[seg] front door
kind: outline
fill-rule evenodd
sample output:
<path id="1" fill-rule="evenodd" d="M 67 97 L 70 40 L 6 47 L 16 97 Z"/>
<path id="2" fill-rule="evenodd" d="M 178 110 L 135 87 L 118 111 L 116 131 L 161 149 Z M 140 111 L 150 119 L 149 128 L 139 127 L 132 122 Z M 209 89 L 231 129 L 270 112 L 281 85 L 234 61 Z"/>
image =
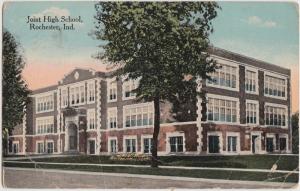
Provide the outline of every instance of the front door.
<path id="1" fill-rule="evenodd" d="M 77 126 L 74 124 L 70 124 L 69 127 L 68 131 L 69 137 L 69 150 L 77 150 Z"/>
<path id="2" fill-rule="evenodd" d="M 267 152 L 273 152 L 274 148 L 273 142 L 273 138 L 266 138 L 266 148 Z"/>
<path id="3" fill-rule="evenodd" d="M 89 140 L 89 154 L 95 154 L 95 140 Z"/>

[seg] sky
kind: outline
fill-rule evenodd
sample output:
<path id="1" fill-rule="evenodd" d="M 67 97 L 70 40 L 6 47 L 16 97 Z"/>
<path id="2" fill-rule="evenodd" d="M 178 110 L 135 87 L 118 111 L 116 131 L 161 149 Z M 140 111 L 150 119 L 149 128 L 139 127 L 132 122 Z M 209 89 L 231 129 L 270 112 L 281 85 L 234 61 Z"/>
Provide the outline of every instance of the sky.
<path id="1" fill-rule="evenodd" d="M 26 64 L 23 73 L 23 77 L 27 82 L 30 89 L 35 89 L 55 84 L 66 74 L 76 67 L 91 68 L 98 70 L 105 70 L 105 65 L 92 57 L 99 49 L 98 47 L 102 42 L 89 35 L 95 28 L 95 19 L 93 18 L 95 14 L 94 2 L 5 2 L 3 9 L 3 26 L 12 33 L 20 43 L 26 59 Z M 218 2 L 222 10 L 218 10 L 218 16 L 213 22 L 214 31 L 210 38 L 211 43 L 215 46 L 274 64 L 291 69 L 292 73 L 292 112 L 298 110 L 299 84 L 299 31 L 298 20 L 299 16 L 297 4 L 289 2 Z M 43 15 L 81 17 L 83 22 L 74 24 L 75 30 L 50 31 L 38 30 L 30 30 L 27 21 L 28 16 L 44 16 Z"/>

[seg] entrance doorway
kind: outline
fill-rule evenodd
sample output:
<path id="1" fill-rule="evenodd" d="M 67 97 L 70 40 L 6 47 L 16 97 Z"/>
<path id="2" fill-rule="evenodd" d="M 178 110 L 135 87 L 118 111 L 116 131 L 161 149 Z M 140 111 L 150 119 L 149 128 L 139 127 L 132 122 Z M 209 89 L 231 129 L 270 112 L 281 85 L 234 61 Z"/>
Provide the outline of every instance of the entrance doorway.
<path id="1" fill-rule="evenodd" d="M 95 140 L 88 140 L 88 153 L 92 155 L 95 154 L 95 147 L 96 143 L 95 145 Z"/>
<path id="2" fill-rule="evenodd" d="M 209 153 L 219 153 L 219 136 L 209 136 L 208 142 L 209 148 Z"/>
<path id="3" fill-rule="evenodd" d="M 260 153 L 261 149 L 261 137 L 260 133 L 254 133 L 256 134 L 252 134 L 251 137 L 251 149 L 253 154 L 257 154 Z"/>
<path id="4" fill-rule="evenodd" d="M 77 128 L 75 124 L 70 124 L 68 128 L 70 129 L 68 129 L 69 139 L 69 150 L 72 151 L 77 150 Z"/>

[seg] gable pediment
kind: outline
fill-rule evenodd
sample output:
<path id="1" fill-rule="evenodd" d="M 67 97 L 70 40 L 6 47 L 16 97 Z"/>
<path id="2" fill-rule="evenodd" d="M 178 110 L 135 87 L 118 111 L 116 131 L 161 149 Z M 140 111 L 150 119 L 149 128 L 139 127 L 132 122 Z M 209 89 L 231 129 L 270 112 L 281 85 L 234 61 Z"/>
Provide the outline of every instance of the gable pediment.
<path id="1" fill-rule="evenodd" d="M 96 71 L 91 69 L 86 69 L 76 68 L 69 73 L 64 76 L 64 78 L 59 81 L 59 85 L 65 85 L 67 84 L 79 82 L 85 80 L 86 80 L 97 77 L 96 76 Z"/>

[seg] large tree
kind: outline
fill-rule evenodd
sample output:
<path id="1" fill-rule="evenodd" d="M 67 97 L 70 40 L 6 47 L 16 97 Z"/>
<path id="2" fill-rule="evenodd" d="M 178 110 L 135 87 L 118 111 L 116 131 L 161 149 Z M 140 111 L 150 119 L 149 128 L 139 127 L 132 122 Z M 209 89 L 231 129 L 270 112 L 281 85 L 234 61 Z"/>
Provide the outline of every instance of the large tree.
<path id="1" fill-rule="evenodd" d="M 173 100 L 178 98 L 179 93 L 183 91 L 188 92 L 197 87 L 197 78 L 207 79 L 209 73 L 215 71 L 216 65 L 207 52 L 209 45 L 209 35 L 213 31 L 211 22 L 217 15 L 217 10 L 219 7 L 215 2 L 100 2 L 95 4 L 96 12 L 96 30 L 94 33 L 97 39 L 104 41 L 106 43 L 101 47 L 105 50 L 98 57 L 106 60 L 114 65 L 116 69 L 116 75 L 121 76 L 127 76 L 127 79 L 140 79 L 138 87 L 134 90 L 138 98 L 147 101 L 154 101 L 154 125 L 152 155 L 152 167 L 158 167 L 157 152 L 158 135 L 160 128 L 160 101 Z"/>
<path id="2" fill-rule="evenodd" d="M 21 74 L 25 64 L 24 58 L 22 52 L 20 45 L 12 35 L 10 32 L 4 29 L 3 33 L 2 58 L 3 65 L 2 82 L 2 92 L 3 99 L 2 104 L 2 127 L 3 139 L 4 150 L 7 150 L 7 139 L 8 135 L 13 131 L 13 127 L 21 123 L 23 118 L 24 113 L 24 109 L 28 101 L 28 97 L 29 91 L 25 82 L 22 78 Z"/>

